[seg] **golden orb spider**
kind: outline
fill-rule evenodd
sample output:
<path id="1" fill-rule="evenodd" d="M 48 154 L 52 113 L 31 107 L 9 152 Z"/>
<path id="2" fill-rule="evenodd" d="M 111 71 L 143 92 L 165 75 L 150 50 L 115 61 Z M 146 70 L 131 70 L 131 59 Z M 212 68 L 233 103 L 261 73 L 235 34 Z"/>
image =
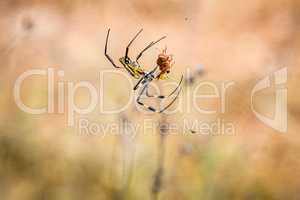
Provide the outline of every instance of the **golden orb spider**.
<path id="1" fill-rule="evenodd" d="M 166 38 L 166 36 L 162 37 L 155 41 L 153 41 L 142 50 L 137 56 L 135 60 L 132 60 L 128 55 L 130 47 L 143 30 L 142 28 L 133 38 L 126 47 L 125 56 L 120 58 L 119 57 L 119 61 L 122 65 L 133 78 L 139 79 L 133 89 L 135 91 L 140 87 L 142 87 L 141 91 L 137 97 L 136 102 L 140 105 L 144 107 L 148 110 L 157 113 L 162 113 L 166 110 L 175 102 L 179 95 L 181 90 L 181 85 L 183 80 L 183 76 L 181 76 L 181 79 L 177 86 L 170 94 L 166 95 L 150 95 L 148 90 L 150 83 L 154 80 L 158 80 L 166 79 L 165 73 L 169 73 L 171 71 L 166 69 L 166 63 L 160 64 L 159 59 L 161 59 L 161 53 L 157 61 L 157 66 L 149 72 L 143 69 L 139 63 L 139 60 L 146 51 L 153 46 L 158 43 L 162 40 Z M 159 110 L 145 104 L 141 101 L 142 95 L 145 94 L 149 98 L 154 98 L 163 99 L 171 97 L 176 93 L 176 94 L 172 101 L 168 105 L 163 108 Z M 106 38 L 105 49 L 104 53 L 106 57 L 115 68 L 120 68 L 107 53 L 108 42 L 110 33 L 110 28 L 108 30 Z M 164 50 L 163 53 L 167 53 Z M 172 66 L 170 64 L 169 68 Z M 168 55 L 165 56 L 169 57 Z M 170 59 L 166 60 L 169 61 Z"/>

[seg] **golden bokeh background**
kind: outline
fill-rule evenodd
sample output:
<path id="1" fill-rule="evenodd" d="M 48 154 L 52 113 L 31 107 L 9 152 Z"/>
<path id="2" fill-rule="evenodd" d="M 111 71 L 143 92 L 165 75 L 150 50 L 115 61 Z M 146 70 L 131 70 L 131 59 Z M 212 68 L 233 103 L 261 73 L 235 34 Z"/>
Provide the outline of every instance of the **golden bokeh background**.
<path id="1" fill-rule="evenodd" d="M 0 200 L 53 199 L 57 200 L 96 199 L 167 199 L 189 200 L 196 199 L 299 199 L 300 177 L 300 137 L 298 133 L 300 113 L 300 96 L 297 92 L 299 69 L 300 41 L 299 36 L 300 2 L 295 0 L 255 0 L 251 1 L 227 0 L 164 0 L 130 0 L 126 1 L 82 0 L 2 0 L 0 4 L 0 156 Z M 223 120 L 233 122 L 235 129 L 235 135 L 192 134 L 185 130 L 171 131 L 165 136 L 157 126 L 150 130 L 139 130 L 128 133 L 121 129 L 108 133 L 104 131 L 95 135 L 83 135 L 78 132 L 78 121 L 74 127 L 67 127 L 67 113 L 58 115 L 56 98 L 54 114 L 31 115 L 20 110 L 14 101 L 13 90 L 16 79 L 26 70 L 54 68 L 55 72 L 55 94 L 57 98 L 57 83 L 87 81 L 98 87 L 100 70 L 114 70 L 103 54 L 107 28 L 111 28 L 110 54 L 116 59 L 122 55 L 129 40 L 141 27 L 145 30 L 132 48 L 131 54 L 136 53 L 151 41 L 167 34 L 167 39 L 143 56 L 142 63 L 147 69 L 151 69 L 159 52 L 167 45 L 169 52 L 173 54 L 176 63 L 172 69 L 172 77 L 178 79 L 189 68 L 194 75 L 197 66 L 202 65 L 205 72 L 196 78 L 194 85 L 185 84 L 181 100 L 188 95 L 187 90 L 193 91 L 197 83 L 207 80 L 219 86 L 224 81 L 234 81 L 235 85 L 229 89 L 226 98 L 226 112 L 212 115 L 206 115 L 183 111 L 167 116 L 140 112 L 132 105 L 122 113 L 108 115 L 98 111 L 81 116 L 97 124 L 119 124 L 125 122 L 142 125 L 146 119 L 156 123 L 181 124 L 185 120 Z M 265 125 L 254 116 L 250 106 L 251 91 L 258 81 L 285 66 L 288 70 L 288 133 L 280 133 Z M 22 100 L 32 107 L 42 107 L 47 105 L 47 79 L 41 76 L 28 78 L 22 86 Z M 114 76 L 106 79 L 105 99 L 104 107 L 109 108 L 124 105 L 131 89 L 120 77 Z M 273 113 L 275 91 L 272 87 L 255 100 L 255 108 L 262 113 Z M 76 95 L 76 102 L 83 107 L 89 103 L 89 94 L 83 90 Z M 203 102 L 207 107 L 220 109 L 219 101 Z M 59 69 L 64 71 L 64 78 L 56 76 Z"/>

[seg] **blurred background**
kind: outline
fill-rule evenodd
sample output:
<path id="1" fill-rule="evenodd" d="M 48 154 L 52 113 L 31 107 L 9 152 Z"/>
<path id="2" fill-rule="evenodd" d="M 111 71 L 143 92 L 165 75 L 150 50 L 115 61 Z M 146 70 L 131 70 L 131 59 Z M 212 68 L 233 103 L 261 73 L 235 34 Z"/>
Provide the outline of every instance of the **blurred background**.
<path id="1" fill-rule="evenodd" d="M 251 1 L 229 0 L 167 0 L 163 1 L 149 0 L 108 1 L 100 0 L 1 0 L 0 5 L 0 149 L 0 200 L 25 199 L 69 200 L 84 199 L 176 199 L 180 200 L 217 199 L 300 199 L 300 137 L 298 133 L 300 113 L 300 96 L 297 92 L 298 78 L 300 74 L 299 64 L 300 44 L 299 34 L 300 2 L 295 0 L 255 0 Z M 140 28 L 144 28 L 144 32 L 134 45 L 130 54 L 134 55 L 152 40 L 167 34 L 167 39 L 145 54 L 141 62 L 147 70 L 153 67 L 157 56 L 166 45 L 176 62 L 170 75 L 177 80 L 189 68 L 194 75 L 198 66 L 203 65 L 203 74 L 194 77 L 194 84 L 185 84 L 180 99 L 184 99 L 197 83 L 208 80 L 218 85 L 225 81 L 234 81 L 235 85 L 227 90 L 226 113 L 221 113 L 218 101 L 203 102 L 206 107 L 218 110 L 217 114 L 207 115 L 183 111 L 167 116 L 141 113 L 132 105 L 122 113 L 109 115 L 101 114 L 98 110 L 83 117 L 97 124 L 127 123 L 142 124 L 146 119 L 159 124 L 183 124 L 183 120 L 222 120 L 232 122 L 235 128 L 235 135 L 209 134 L 191 134 L 187 130 L 167 131 L 162 127 L 149 130 L 128 130 L 120 128 L 110 134 L 104 133 L 92 135 L 78 133 L 78 123 L 73 127 L 67 127 L 67 114 L 58 114 L 56 98 L 54 114 L 30 115 L 20 110 L 14 101 L 13 90 L 16 79 L 26 70 L 54 68 L 55 72 L 64 70 L 64 78 L 55 76 L 55 82 L 75 82 L 84 80 L 99 86 L 99 71 L 113 68 L 103 55 L 106 34 L 108 28 L 112 28 L 109 47 L 110 55 L 116 60 L 124 54 L 125 47 L 130 39 Z M 283 135 L 257 120 L 250 109 L 250 94 L 256 82 L 284 66 L 288 68 L 288 132 Z M 32 76 L 22 83 L 21 96 L 26 105 L 37 108 L 47 106 L 47 78 Z M 105 83 L 109 83 L 104 93 L 104 107 L 109 108 L 124 105 L 131 87 L 125 84 L 117 77 L 108 77 Z M 274 107 L 275 89 L 265 91 L 255 103 L 256 110 L 271 115 Z M 76 95 L 76 104 L 85 107 L 89 101 L 89 94 L 81 89 Z M 207 87 L 203 92 L 211 92 Z M 55 83 L 55 95 L 58 87 Z"/>

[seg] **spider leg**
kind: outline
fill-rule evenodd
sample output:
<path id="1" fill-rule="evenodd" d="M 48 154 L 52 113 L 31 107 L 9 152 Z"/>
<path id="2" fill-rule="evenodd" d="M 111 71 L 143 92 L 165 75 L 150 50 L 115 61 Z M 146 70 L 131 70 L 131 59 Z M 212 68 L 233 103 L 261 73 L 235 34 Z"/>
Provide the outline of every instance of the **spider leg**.
<path id="1" fill-rule="evenodd" d="M 137 99 L 136 98 L 136 102 L 140 105 L 153 112 L 157 112 L 157 111 L 154 107 L 146 105 L 142 102 L 141 101 L 141 97 L 145 91 L 145 89 L 146 91 L 149 85 L 148 84 L 150 83 L 146 83 L 139 95 Z"/>
<path id="2" fill-rule="evenodd" d="M 142 28 L 134 37 L 127 46 L 126 49 L 125 56 L 125 60 L 129 59 L 128 58 L 129 47 L 131 46 L 131 45 L 142 31 L 144 30 Z"/>
<path id="3" fill-rule="evenodd" d="M 150 106 L 147 105 L 142 102 L 141 101 L 141 97 L 145 92 L 146 91 L 148 90 L 149 84 L 150 83 L 146 83 L 138 97 L 136 101 L 137 101 L 138 104 L 153 112 L 158 113 L 162 113 L 170 107 L 177 99 L 182 89 L 180 86 L 180 89 L 179 88 L 178 92 L 174 99 L 166 106 L 163 109 L 159 110 L 155 109 L 154 107 Z M 174 94 L 178 88 L 179 86 L 170 94 L 170 95 Z M 181 81 L 182 83 L 182 80 Z"/>
<path id="4" fill-rule="evenodd" d="M 133 90 L 137 90 L 140 85 L 141 84 L 144 79 L 145 81 L 145 75 L 141 78 L 140 79 L 136 84 L 133 89 Z M 154 74 L 155 72 L 158 68 L 158 67 L 157 65 L 154 69 L 147 74 L 146 75 Z"/>
<path id="5" fill-rule="evenodd" d="M 177 86 L 170 94 L 166 95 L 150 95 L 149 93 L 149 89 L 148 91 L 149 87 L 146 91 L 146 96 L 150 98 L 155 98 L 164 99 L 169 97 L 173 95 L 180 87 L 183 81 L 183 76 L 182 74 L 180 81 Z"/>
<path id="6" fill-rule="evenodd" d="M 113 60 L 107 53 L 108 39 L 109 39 L 110 29 L 108 29 L 107 37 L 106 38 L 105 49 L 104 53 L 106 57 L 111 63 L 115 68 L 121 68 L 115 64 Z"/>
<path id="7" fill-rule="evenodd" d="M 136 61 L 139 65 L 139 62 L 138 62 L 141 57 L 145 51 L 146 51 L 153 46 L 158 43 L 162 40 L 166 38 L 166 36 L 164 36 L 162 37 L 156 41 L 153 41 L 148 45 L 140 52 L 136 58 Z"/>
<path id="8" fill-rule="evenodd" d="M 177 99 L 182 89 L 181 86 L 177 94 L 174 99 L 169 103 L 171 104 L 169 104 L 160 111 L 159 113 L 162 113 L 170 107 Z"/>
<path id="9" fill-rule="evenodd" d="M 140 79 L 134 87 L 133 90 L 137 90 L 139 86 L 144 79 L 145 77 L 144 76 L 140 78 Z"/>
<path id="10" fill-rule="evenodd" d="M 159 67 L 158 64 L 151 72 L 150 70 L 150 74 L 154 74 L 155 72 Z"/>

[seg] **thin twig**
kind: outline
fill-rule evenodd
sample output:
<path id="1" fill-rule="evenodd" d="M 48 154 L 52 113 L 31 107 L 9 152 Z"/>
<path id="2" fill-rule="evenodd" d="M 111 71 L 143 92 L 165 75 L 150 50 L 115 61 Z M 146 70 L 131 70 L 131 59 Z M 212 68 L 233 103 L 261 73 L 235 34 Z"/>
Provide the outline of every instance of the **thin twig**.
<path id="1" fill-rule="evenodd" d="M 158 166 L 156 172 L 154 176 L 154 181 L 152 187 L 152 198 L 153 200 L 157 200 L 161 191 L 163 186 L 164 166 L 165 161 L 166 145 L 167 134 L 168 130 L 167 128 L 166 119 L 165 115 L 163 115 L 160 121 L 159 133 L 159 143 L 158 147 L 159 151 Z"/>

